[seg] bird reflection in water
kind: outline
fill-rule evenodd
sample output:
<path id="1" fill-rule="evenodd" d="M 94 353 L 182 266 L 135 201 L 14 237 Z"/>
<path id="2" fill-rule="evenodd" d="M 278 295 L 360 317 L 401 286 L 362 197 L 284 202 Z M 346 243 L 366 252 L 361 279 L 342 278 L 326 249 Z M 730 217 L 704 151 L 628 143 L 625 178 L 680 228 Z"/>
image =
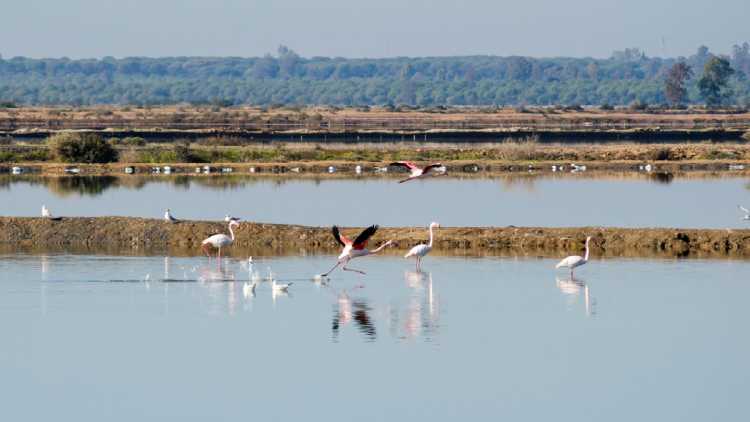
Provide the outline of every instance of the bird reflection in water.
<path id="1" fill-rule="evenodd" d="M 333 340 L 337 341 L 341 329 L 353 321 L 359 332 L 363 334 L 368 341 L 375 341 L 377 336 L 374 321 L 370 314 L 372 309 L 365 300 L 361 299 L 352 300 L 346 292 L 341 292 L 338 296 L 337 303 L 334 307 L 332 326 L 332 332 Z"/>
<path id="2" fill-rule="evenodd" d="M 225 304 L 227 313 L 233 315 L 238 305 L 241 293 L 237 290 L 241 288 L 238 283 L 234 283 L 236 277 L 234 272 L 226 268 L 216 268 L 209 265 L 198 267 L 197 272 L 198 276 L 197 281 L 203 285 L 207 290 L 210 301 L 208 305 L 210 309 L 209 313 L 216 314 L 220 313 Z"/>
<path id="3" fill-rule="evenodd" d="M 564 294 L 567 299 L 567 304 L 568 308 L 572 308 L 579 297 L 583 294 L 585 312 L 587 317 L 596 316 L 596 300 L 591 295 L 590 289 L 585 280 L 579 278 L 571 277 L 561 278 L 556 276 L 556 287 Z"/>
<path id="4" fill-rule="evenodd" d="M 406 271 L 404 276 L 407 287 L 413 290 L 406 312 L 403 325 L 404 333 L 403 337 L 409 339 L 416 338 L 422 336 L 428 341 L 432 341 L 437 333 L 439 325 L 439 304 L 434 291 L 432 273 L 428 272 L 420 272 Z M 395 322 L 394 326 L 398 326 L 398 311 L 390 318 Z"/>

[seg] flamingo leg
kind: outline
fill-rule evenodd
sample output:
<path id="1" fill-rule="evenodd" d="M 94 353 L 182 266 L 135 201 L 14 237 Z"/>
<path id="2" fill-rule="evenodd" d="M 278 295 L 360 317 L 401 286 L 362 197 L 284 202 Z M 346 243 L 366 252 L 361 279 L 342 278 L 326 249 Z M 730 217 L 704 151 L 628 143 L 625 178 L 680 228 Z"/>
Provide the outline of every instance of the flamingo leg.
<path id="1" fill-rule="evenodd" d="M 342 263 L 342 262 L 340 259 L 330 270 L 323 274 L 320 274 L 324 277 L 326 277 Z"/>
<path id="2" fill-rule="evenodd" d="M 367 275 L 366 274 L 364 271 L 352 268 L 349 268 L 344 265 L 342 268 L 345 271 L 349 271 L 356 272 L 363 275 Z"/>

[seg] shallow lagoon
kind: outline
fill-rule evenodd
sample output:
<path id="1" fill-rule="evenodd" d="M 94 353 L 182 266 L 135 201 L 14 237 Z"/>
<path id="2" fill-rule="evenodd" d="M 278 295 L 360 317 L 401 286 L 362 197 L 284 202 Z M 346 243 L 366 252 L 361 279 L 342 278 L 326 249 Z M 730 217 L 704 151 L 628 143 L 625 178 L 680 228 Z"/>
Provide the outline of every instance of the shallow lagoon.
<path id="1" fill-rule="evenodd" d="M 517 420 L 742 420 L 749 410 L 744 395 L 748 388 L 750 342 L 747 333 L 750 262 L 714 260 L 597 260 L 578 270 L 575 281 L 552 270 L 554 259 L 470 258 L 428 257 L 424 274 L 413 274 L 411 262 L 389 256 L 360 259 L 352 265 L 367 271 L 368 276 L 336 272 L 328 285 L 315 284 L 310 277 L 330 267 L 332 256 L 263 258 L 254 263 L 263 278 L 271 271 L 282 281 L 294 281 L 290 295 L 273 295 L 267 282 L 260 285 L 253 296 L 242 291 L 249 274 L 244 261 L 225 260 L 221 271 L 201 258 L 129 257 L 61 255 L 8 255 L 0 257 L 0 328 L 5 335 L 0 354 L 0 394 L 7 399 L 0 412 L 9 420 L 257 419 L 262 420 L 377 420 L 430 419 L 435 421 L 504 419 Z"/>
<path id="2" fill-rule="evenodd" d="M 353 179 L 332 177 L 304 178 L 257 176 L 57 177 L 50 178 L 7 176 L 0 178 L 0 216 L 38 216 L 41 204 L 46 204 L 55 214 L 65 216 L 100 216 L 109 215 L 160 218 L 167 207 L 179 218 L 210 220 L 222 219 L 227 212 L 253 221 L 324 226 L 332 225 L 359 226 L 376 223 L 386 226 L 424 226 L 435 219 L 445 226 L 545 226 L 549 227 L 582 226 L 721 228 L 747 228 L 747 222 L 741 220 L 737 205 L 750 206 L 749 179 L 737 176 L 717 177 L 673 177 L 669 175 L 617 174 L 601 176 L 574 174 L 548 176 L 510 175 L 487 178 L 464 178 L 442 177 L 399 184 L 391 177 Z"/>

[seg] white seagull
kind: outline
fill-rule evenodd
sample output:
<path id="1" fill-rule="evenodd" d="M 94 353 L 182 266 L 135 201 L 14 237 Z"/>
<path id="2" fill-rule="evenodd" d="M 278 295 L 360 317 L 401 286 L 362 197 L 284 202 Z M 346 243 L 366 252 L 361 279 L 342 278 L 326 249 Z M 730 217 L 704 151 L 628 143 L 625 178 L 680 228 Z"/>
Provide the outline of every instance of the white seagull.
<path id="1" fill-rule="evenodd" d="M 48 219 L 53 220 L 60 220 L 63 218 L 61 217 L 54 217 L 46 206 L 47 205 L 42 205 L 41 212 L 41 216 Z"/>
<path id="2" fill-rule="evenodd" d="M 407 168 L 410 172 L 410 176 L 406 179 L 400 180 L 399 183 L 403 183 L 412 180 L 430 175 L 434 173 L 445 173 L 445 167 L 441 163 L 437 163 L 431 164 L 423 168 L 421 168 L 413 162 L 409 161 L 398 161 L 390 164 L 390 166 L 397 166 Z"/>
<path id="3" fill-rule="evenodd" d="M 169 208 L 167 209 L 166 210 L 164 216 L 164 220 L 171 223 L 177 223 L 180 221 L 172 215 Z"/>
<path id="4" fill-rule="evenodd" d="M 289 287 L 294 283 L 277 283 L 276 280 L 272 280 L 272 289 L 276 292 L 288 292 Z"/>
<path id="5" fill-rule="evenodd" d="M 750 210 L 740 205 L 738 205 L 739 210 L 740 210 L 745 214 L 742 218 L 742 220 L 750 220 Z"/>
<path id="6" fill-rule="evenodd" d="M 224 221 L 228 223 L 229 222 L 234 221 L 238 223 L 240 222 L 241 218 L 237 217 L 234 217 L 229 214 L 226 214 L 224 220 Z"/>
<path id="7" fill-rule="evenodd" d="M 588 262 L 589 258 L 589 243 L 591 239 L 591 236 L 587 236 L 585 244 L 585 257 L 577 256 L 569 256 L 565 258 L 558 263 L 555 268 L 569 268 L 571 277 L 573 276 L 573 272 L 574 268 L 584 265 Z"/>
<path id="8" fill-rule="evenodd" d="M 431 251 L 433 243 L 433 229 L 441 226 L 436 222 L 432 222 L 429 227 L 429 240 L 428 244 L 419 244 L 413 247 L 404 257 L 405 258 L 416 257 L 416 270 L 419 272 L 421 269 L 421 259 L 425 256 Z"/>

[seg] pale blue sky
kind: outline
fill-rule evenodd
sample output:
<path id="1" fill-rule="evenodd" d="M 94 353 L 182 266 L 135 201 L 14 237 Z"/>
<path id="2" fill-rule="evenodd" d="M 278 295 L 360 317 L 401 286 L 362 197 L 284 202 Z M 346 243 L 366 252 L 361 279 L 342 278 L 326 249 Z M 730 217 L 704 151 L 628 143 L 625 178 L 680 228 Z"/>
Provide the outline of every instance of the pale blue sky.
<path id="1" fill-rule="evenodd" d="M 750 40 L 747 23 L 750 19 L 748 0 L 525 0 L 517 1 L 493 0 L 316 0 L 213 0 L 4 0 L 0 28 L 0 53 L 6 58 L 18 55 L 33 57 L 172 56 L 259 56 L 284 43 L 305 57 L 315 56 L 374 57 L 488 54 L 495 55 L 563 56 L 608 57 L 613 50 L 639 46 L 652 56 L 692 55 L 698 45 L 705 44 L 715 52 L 728 53 L 732 44 Z"/>

